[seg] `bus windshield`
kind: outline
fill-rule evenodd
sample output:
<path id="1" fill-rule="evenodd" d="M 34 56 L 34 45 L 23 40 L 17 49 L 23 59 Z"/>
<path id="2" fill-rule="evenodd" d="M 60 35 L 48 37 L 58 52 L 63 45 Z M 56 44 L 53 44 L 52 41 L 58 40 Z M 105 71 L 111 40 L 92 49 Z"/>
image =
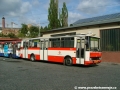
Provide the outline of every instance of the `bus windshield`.
<path id="1" fill-rule="evenodd" d="M 99 51 L 100 47 L 99 49 L 99 38 L 93 37 L 89 37 L 88 39 L 87 37 L 86 50 L 89 51 Z"/>
<path id="2" fill-rule="evenodd" d="M 90 50 L 93 51 L 99 51 L 99 38 L 91 37 L 90 40 Z"/>

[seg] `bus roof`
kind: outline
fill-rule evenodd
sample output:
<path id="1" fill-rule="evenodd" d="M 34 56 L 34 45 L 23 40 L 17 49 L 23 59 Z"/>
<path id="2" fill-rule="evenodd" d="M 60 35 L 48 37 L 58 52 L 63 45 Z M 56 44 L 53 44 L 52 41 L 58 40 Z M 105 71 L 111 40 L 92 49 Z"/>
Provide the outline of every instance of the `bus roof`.
<path id="1" fill-rule="evenodd" d="M 85 38 L 87 36 L 99 38 L 100 37 L 93 36 L 95 35 L 83 34 L 78 34 L 74 35 L 68 35 L 64 36 L 52 37 L 43 37 L 31 38 L 27 38 L 22 40 L 24 41 L 36 39 L 49 39 L 56 38 L 60 38 L 73 37 L 84 37 Z"/>
<path id="2" fill-rule="evenodd" d="M 17 43 L 22 41 L 6 41 L 3 43 Z"/>

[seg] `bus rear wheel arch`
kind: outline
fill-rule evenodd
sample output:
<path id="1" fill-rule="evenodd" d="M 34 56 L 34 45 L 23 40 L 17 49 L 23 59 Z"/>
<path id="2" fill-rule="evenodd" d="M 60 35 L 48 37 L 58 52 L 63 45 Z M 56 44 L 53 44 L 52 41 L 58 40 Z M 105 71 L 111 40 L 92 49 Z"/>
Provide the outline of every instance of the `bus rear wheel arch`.
<path id="1" fill-rule="evenodd" d="M 30 55 L 30 59 L 33 63 L 35 60 L 35 55 L 33 54 Z"/>
<path id="2" fill-rule="evenodd" d="M 64 61 L 64 65 L 69 66 L 71 66 L 73 63 L 72 58 L 69 56 L 65 56 Z"/>

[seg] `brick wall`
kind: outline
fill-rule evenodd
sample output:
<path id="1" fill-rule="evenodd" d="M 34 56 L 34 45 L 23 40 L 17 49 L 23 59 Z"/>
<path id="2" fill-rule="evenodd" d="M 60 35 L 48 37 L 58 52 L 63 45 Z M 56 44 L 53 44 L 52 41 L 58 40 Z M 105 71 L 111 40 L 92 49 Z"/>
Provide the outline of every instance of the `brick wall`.
<path id="1" fill-rule="evenodd" d="M 6 28 L 2 30 L 2 32 L 4 35 L 8 35 L 10 33 L 15 33 L 13 34 L 18 35 L 19 29 L 18 28 L 16 29 Z"/>
<path id="2" fill-rule="evenodd" d="M 120 63 L 120 52 L 102 52 L 102 62 L 109 62 Z"/>

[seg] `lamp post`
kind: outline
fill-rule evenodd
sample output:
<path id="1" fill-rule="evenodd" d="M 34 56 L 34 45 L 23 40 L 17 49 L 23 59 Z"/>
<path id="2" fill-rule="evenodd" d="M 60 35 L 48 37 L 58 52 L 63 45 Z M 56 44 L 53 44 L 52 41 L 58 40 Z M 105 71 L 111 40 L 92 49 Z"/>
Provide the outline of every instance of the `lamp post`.
<path id="1" fill-rule="evenodd" d="M 38 37 L 41 37 L 40 32 L 40 17 L 39 20 L 39 24 L 38 22 L 39 28 L 39 32 Z"/>
<path id="2" fill-rule="evenodd" d="M 40 23 L 39 26 L 39 35 L 38 35 L 40 38 Z"/>

